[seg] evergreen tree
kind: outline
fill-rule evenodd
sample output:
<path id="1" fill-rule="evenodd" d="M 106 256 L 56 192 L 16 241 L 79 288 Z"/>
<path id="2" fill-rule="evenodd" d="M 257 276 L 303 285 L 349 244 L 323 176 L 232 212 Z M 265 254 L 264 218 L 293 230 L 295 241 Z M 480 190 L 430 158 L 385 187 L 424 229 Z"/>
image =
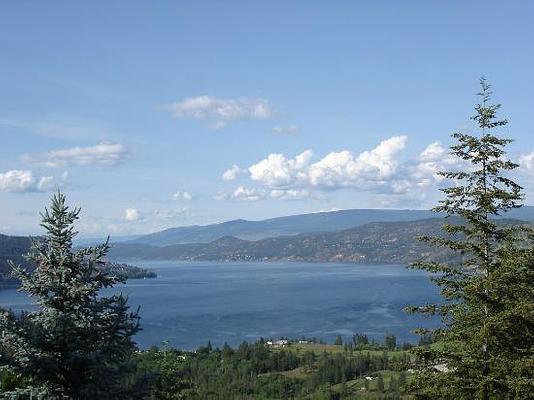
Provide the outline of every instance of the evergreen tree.
<path id="1" fill-rule="evenodd" d="M 0 347 L 0 362 L 20 376 L 33 387 L 34 398 L 37 391 L 46 393 L 46 398 L 87 399 L 109 399 L 132 398 L 126 391 L 125 375 L 128 371 L 130 357 L 135 349 L 132 337 L 139 329 L 139 315 L 129 311 L 126 297 L 121 294 L 104 297 L 99 296 L 100 289 L 111 287 L 122 280 L 101 271 L 102 260 L 109 248 L 108 243 L 74 252 L 72 248 L 73 239 L 77 233 L 72 225 L 79 217 L 80 209 L 70 210 L 65 203 L 65 196 L 59 193 L 52 198 L 51 207 L 42 213 L 42 226 L 47 234 L 34 242 L 27 259 L 36 267 L 32 273 L 13 265 L 13 275 L 21 281 L 20 290 L 29 293 L 38 310 L 18 316 L 6 310 L 0 310 L 0 329 L 2 336 Z"/>
<path id="2" fill-rule="evenodd" d="M 358 334 L 358 333 L 353 335 L 352 339 L 355 346 L 363 345 L 367 345 L 369 344 L 369 340 L 367 335 L 363 334 Z"/>
<path id="3" fill-rule="evenodd" d="M 386 334 L 385 337 L 385 346 L 388 350 L 392 351 L 395 350 L 396 346 L 396 336 L 392 334 Z"/>
<path id="4" fill-rule="evenodd" d="M 442 189 L 446 196 L 434 210 L 446 214 L 447 222 L 443 225 L 444 234 L 440 237 L 421 238 L 435 245 L 447 248 L 460 255 L 458 262 L 445 263 L 419 262 L 413 266 L 434 273 L 432 280 L 441 288 L 444 304 L 429 304 L 419 307 L 409 307 L 409 311 L 437 315 L 443 319 L 444 327 L 432 333 L 432 339 L 440 343 L 434 346 L 419 348 L 417 352 L 421 365 L 411 386 L 417 398 L 475 399 L 506 398 L 528 398 L 534 392 L 532 376 L 534 355 L 534 312 L 533 235 L 527 228 L 496 221 L 495 217 L 509 210 L 520 206 L 522 188 L 506 175 L 518 166 L 506 158 L 505 146 L 512 141 L 493 135 L 493 129 L 505 126 L 507 121 L 497 119 L 496 114 L 501 105 L 490 104 L 491 90 L 485 79 L 481 79 L 481 103 L 476 106 L 473 118 L 482 131 L 480 137 L 458 133 L 453 135 L 457 143 L 451 147 L 452 153 L 466 165 L 461 171 L 445 172 L 441 175 L 456 182 L 454 186 Z M 421 334 L 429 334 L 428 330 L 421 330 Z"/>

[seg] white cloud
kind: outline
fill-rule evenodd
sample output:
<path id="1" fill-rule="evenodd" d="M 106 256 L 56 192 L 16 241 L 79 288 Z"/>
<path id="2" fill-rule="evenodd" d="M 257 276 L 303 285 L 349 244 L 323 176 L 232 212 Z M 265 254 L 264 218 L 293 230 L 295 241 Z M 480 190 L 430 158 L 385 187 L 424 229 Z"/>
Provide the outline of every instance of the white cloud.
<path id="1" fill-rule="evenodd" d="M 191 118 L 199 120 L 208 120 L 212 121 L 210 125 L 213 129 L 222 129 L 228 122 L 243 119 L 263 119 L 270 118 L 274 112 L 271 106 L 267 100 L 260 98 L 251 98 L 245 97 L 233 99 L 231 98 L 219 98 L 211 96 L 198 96 L 185 99 L 181 101 L 167 105 L 166 107 L 175 117 L 182 118 Z"/>
<path id="2" fill-rule="evenodd" d="M 219 201 L 228 200 L 230 197 L 231 196 L 227 193 L 223 191 L 219 191 L 212 197 L 216 200 Z"/>
<path id="3" fill-rule="evenodd" d="M 433 162 L 443 158 L 443 157 L 447 156 L 447 150 L 438 142 L 433 142 L 424 149 L 421 153 L 419 157 L 421 161 Z"/>
<path id="4" fill-rule="evenodd" d="M 275 126 L 272 128 L 272 132 L 277 134 L 290 135 L 297 135 L 300 131 L 300 127 L 296 125 L 291 125 L 287 126 Z"/>
<path id="5" fill-rule="evenodd" d="M 243 186 L 238 186 L 232 193 L 227 193 L 222 191 L 217 193 L 214 197 L 218 201 L 225 200 L 250 201 L 257 201 L 262 200 L 266 198 L 266 191 L 253 188 L 247 188 Z"/>
<path id="6" fill-rule="evenodd" d="M 292 159 L 288 159 L 282 154 L 271 154 L 265 159 L 249 167 L 250 179 L 264 186 L 275 189 L 308 187 L 333 190 L 346 187 L 352 188 L 361 187 L 370 183 L 380 183 L 390 178 L 396 172 L 398 165 L 395 155 L 405 147 L 407 140 L 406 136 L 398 136 L 382 141 L 375 149 L 355 155 L 349 151 L 331 152 L 315 163 L 311 164 L 312 152 L 307 150 Z"/>
<path id="7" fill-rule="evenodd" d="M 418 160 L 413 165 L 409 167 L 410 171 L 406 177 L 408 177 L 418 182 L 419 186 L 427 186 L 435 182 L 442 181 L 444 178 L 437 173 L 445 170 L 447 166 L 452 166 L 458 161 L 453 156 L 449 155 L 447 150 L 438 142 L 434 142 L 427 146 L 419 156 Z"/>
<path id="8" fill-rule="evenodd" d="M 370 151 L 364 151 L 355 157 L 350 151 L 332 152 L 316 163 L 312 164 L 309 171 L 309 180 L 312 186 L 335 189 L 345 187 L 360 187 L 364 185 L 379 183 L 390 178 L 396 171 L 398 163 L 394 156 L 400 151 L 404 149 L 407 141 L 407 136 L 396 136 L 383 141 L 375 148 Z"/>
<path id="9" fill-rule="evenodd" d="M 54 178 L 51 176 L 43 176 L 38 179 L 37 184 L 36 186 L 38 191 L 46 191 L 52 189 L 54 186 Z"/>
<path id="10" fill-rule="evenodd" d="M 160 220 L 168 221 L 173 220 L 177 218 L 181 218 L 186 216 L 189 217 L 194 216 L 194 212 L 193 214 L 187 207 L 184 207 L 180 209 L 162 210 L 156 210 L 154 213 L 154 218 Z"/>
<path id="11" fill-rule="evenodd" d="M 292 159 L 288 159 L 282 154 L 271 154 L 265 159 L 249 167 L 250 178 L 255 181 L 265 186 L 275 188 L 292 187 L 308 181 L 308 175 L 309 165 L 312 155 L 311 150 L 306 150 Z"/>
<path id="12" fill-rule="evenodd" d="M 232 199 L 244 201 L 256 201 L 261 200 L 265 198 L 265 193 L 259 190 L 246 188 L 243 186 L 238 186 L 232 194 Z"/>
<path id="13" fill-rule="evenodd" d="M 288 158 L 283 154 L 276 153 L 270 154 L 264 159 L 248 168 L 249 178 L 263 190 L 267 190 L 272 199 L 300 199 L 312 196 L 314 191 L 331 191 L 343 189 L 349 189 L 386 194 L 409 195 L 421 197 L 425 193 L 420 189 L 429 187 L 443 181 L 443 177 L 438 175 L 438 171 L 456 169 L 462 165 L 457 158 L 451 156 L 441 144 L 433 143 L 426 147 L 415 159 L 404 161 L 399 158 L 401 151 L 405 149 L 407 144 L 407 136 L 395 136 L 382 141 L 373 149 L 355 154 L 348 150 L 332 152 L 315 162 L 312 162 L 313 154 L 311 150 L 307 150 L 293 158 Z"/>
<path id="14" fill-rule="evenodd" d="M 520 169 L 525 172 L 534 174 L 534 151 L 531 152 L 526 154 L 521 155 L 519 159 L 519 161 Z"/>
<path id="15" fill-rule="evenodd" d="M 174 200 L 181 201 L 191 201 L 193 197 L 192 196 L 189 192 L 185 191 L 177 191 L 172 196 Z"/>
<path id="16" fill-rule="evenodd" d="M 0 173 L 0 192 L 33 192 L 48 191 L 54 187 L 54 178 L 50 176 L 35 177 L 31 170 L 11 170 L 4 173 Z"/>
<path id="17" fill-rule="evenodd" d="M 140 218 L 140 214 L 138 210 L 134 208 L 127 208 L 125 211 L 125 220 L 129 222 L 138 221 Z"/>
<path id="18" fill-rule="evenodd" d="M 227 170 L 223 173 L 222 178 L 223 180 L 228 181 L 234 180 L 243 172 L 238 166 L 234 164 L 231 168 Z"/>
<path id="19" fill-rule="evenodd" d="M 274 189 L 270 191 L 270 197 L 274 199 L 285 200 L 299 200 L 309 198 L 311 195 L 308 190 L 289 189 L 285 190 Z"/>
<path id="20" fill-rule="evenodd" d="M 96 145 L 83 147 L 77 146 L 72 148 L 53 150 L 43 155 L 38 156 L 26 155 L 23 156 L 23 160 L 44 165 L 48 167 L 63 167 L 69 165 L 90 165 L 113 166 L 119 164 L 123 161 L 130 155 L 130 151 L 124 145 L 116 143 L 100 143 Z"/>

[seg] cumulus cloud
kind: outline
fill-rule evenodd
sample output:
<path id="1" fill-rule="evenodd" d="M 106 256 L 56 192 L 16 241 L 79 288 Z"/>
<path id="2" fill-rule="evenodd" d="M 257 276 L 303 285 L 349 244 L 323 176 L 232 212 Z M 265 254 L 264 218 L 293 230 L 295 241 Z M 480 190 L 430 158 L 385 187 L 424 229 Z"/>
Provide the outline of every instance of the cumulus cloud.
<path id="1" fill-rule="evenodd" d="M 285 200 L 299 200 L 309 198 L 312 194 L 307 190 L 300 190 L 292 189 L 282 190 L 274 189 L 270 191 L 270 197 L 274 199 Z"/>
<path id="2" fill-rule="evenodd" d="M 129 222 L 131 222 L 138 221 L 140 218 L 140 214 L 138 210 L 134 208 L 127 208 L 125 211 L 125 215 L 124 219 Z"/>
<path id="3" fill-rule="evenodd" d="M 416 162 L 412 165 L 408 164 L 404 169 L 406 170 L 404 177 L 409 179 L 411 183 L 415 182 L 417 186 L 428 186 L 446 179 L 437 173 L 441 171 L 457 169 L 460 167 L 469 168 L 460 159 L 450 154 L 449 149 L 445 148 L 438 142 L 434 142 L 427 146 L 420 154 Z"/>
<path id="4" fill-rule="evenodd" d="M 223 173 L 222 178 L 223 180 L 228 181 L 235 180 L 242 172 L 242 170 L 238 166 L 234 164 L 231 168 L 227 170 Z"/>
<path id="5" fill-rule="evenodd" d="M 32 171 L 28 170 L 11 170 L 4 173 L 0 173 L 0 192 L 37 192 L 48 191 L 54 187 L 54 178 L 51 176 L 46 176 L 38 177 L 34 176 Z"/>
<path id="6" fill-rule="evenodd" d="M 365 151 L 357 155 L 347 150 L 338 152 L 331 152 L 315 163 L 311 163 L 313 151 L 307 150 L 292 159 L 288 159 L 282 154 L 271 154 L 265 159 L 249 167 L 250 179 L 266 187 L 277 189 L 307 187 L 323 189 L 337 189 L 347 187 L 359 187 L 373 183 L 379 183 L 388 179 L 396 172 L 398 165 L 395 155 L 405 147 L 407 140 L 406 136 L 397 136 L 383 141 L 371 151 Z"/>
<path id="7" fill-rule="evenodd" d="M 265 199 L 267 195 L 265 191 L 253 188 L 247 188 L 243 186 L 238 186 L 233 192 L 229 193 L 221 191 L 213 197 L 217 200 L 228 200 L 247 201 L 251 202 Z"/>
<path id="8" fill-rule="evenodd" d="M 227 192 L 222 191 L 218 191 L 213 197 L 215 200 L 220 201 L 227 200 L 231 197 L 230 196 Z"/>
<path id="9" fill-rule="evenodd" d="M 250 189 L 243 186 L 238 186 L 240 187 L 236 188 L 232 194 L 232 198 L 237 200 L 246 201 L 256 201 L 261 200 L 265 198 L 265 193 L 259 190 L 255 189 Z"/>
<path id="10" fill-rule="evenodd" d="M 398 157 L 407 145 L 407 136 L 395 136 L 382 141 L 374 148 L 356 154 L 347 150 L 332 152 L 314 162 L 312 150 L 307 150 L 290 159 L 281 153 L 270 154 L 264 159 L 248 167 L 248 177 L 272 198 L 288 200 L 310 197 L 314 191 L 331 191 L 343 189 L 363 190 L 368 192 L 421 195 L 421 189 L 438 183 L 443 180 L 438 171 L 455 169 L 463 165 L 439 143 L 433 143 L 428 146 L 414 159 L 403 161 Z"/>
<path id="11" fill-rule="evenodd" d="M 37 181 L 37 185 L 36 186 L 38 191 L 46 191 L 51 190 L 54 186 L 54 178 L 51 176 L 42 176 L 44 177 L 40 177 Z"/>
<path id="12" fill-rule="evenodd" d="M 527 173 L 534 174 L 534 151 L 531 152 L 526 154 L 521 155 L 519 159 L 519 163 L 520 167 L 521 170 Z"/>
<path id="13" fill-rule="evenodd" d="M 297 135 L 300 131 L 300 127 L 296 125 L 291 125 L 287 126 L 275 126 L 272 128 L 272 132 L 276 134 L 289 135 Z"/>
<path id="14" fill-rule="evenodd" d="M 253 188 L 248 188 L 241 185 L 231 192 L 220 191 L 213 197 L 217 200 L 226 200 L 247 201 L 251 202 L 255 201 L 264 200 L 270 198 L 278 200 L 300 200 L 309 198 L 313 195 L 308 190 L 302 189 L 275 189 L 269 190 Z"/>
<path id="15" fill-rule="evenodd" d="M 271 154 L 265 159 L 249 167 L 248 169 L 251 179 L 265 186 L 274 188 L 293 187 L 308 182 L 308 175 L 309 165 L 313 154 L 310 150 L 306 150 L 292 159 L 288 159 L 282 154 L 277 153 Z"/>
<path id="16" fill-rule="evenodd" d="M 23 160 L 44 165 L 48 167 L 64 167 L 70 165 L 79 165 L 83 166 L 88 165 L 113 166 L 118 165 L 130 155 L 130 151 L 124 145 L 116 143 L 100 143 L 96 145 L 83 147 L 79 146 L 65 149 L 53 150 L 45 154 L 36 156 L 28 155 L 23 156 Z"/>
<path id="17" fill-rule="evenodd" d="M 174 200 L 181 201 L 191 201 L 193 197 L 192 196 L 189 192 L 185 191 L 176 191 L 172 196 Z"/>
<path id="18" fill-rule="evenodd" d="M 309 171 L 309 180 L 312 186 L 337 189 L 344 187 L 360 187 L 364 184 L 375 183 L 379 183 L 390 178 L 397 171 L 398 163 L 394 156 L 406 147 L 407 136 L 396 136 L 383 141 L 375 148 L 370 151 L 365 151 L 356 156 L 349 151 L 335 152 L 330 153 L 321 160 L 311 165 Z"/>
<path id="19" fill-rule="evenodd" d="M 436 161 L 443 158 L 443 157 L 447 156 L 447 150 L 438 142 L 433 142 L 424 149 L 421 153 L 419 157 L 421 161 L 426 161 L 431 162 Z"/>
<path id="20" fill-rule="evenodd" d="M 271 106 L 267 100 L 260 98 L 250 98 L 246 97 L 238 98 L 221 98 L 210 96 L 198 96 L 185 99 L 181 101 L 167 105 L 166 107 L 176 118 L 188 118 L 211 121 L 210 126 L 215 129 L 223 128 L 228 122 L 243 119 L 263 119 L 270 118 L 274 112 Z"/>

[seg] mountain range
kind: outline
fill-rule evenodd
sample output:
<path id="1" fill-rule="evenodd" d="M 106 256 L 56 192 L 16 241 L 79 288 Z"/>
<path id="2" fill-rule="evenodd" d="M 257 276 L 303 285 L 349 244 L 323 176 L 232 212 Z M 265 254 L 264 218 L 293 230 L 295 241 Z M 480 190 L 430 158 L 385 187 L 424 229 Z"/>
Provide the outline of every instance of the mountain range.
<path id="1" fill-rule="evenodd" d="M 452 253 L 432 247 L 418 240 L 418 236 L 438 236 L 442 234 L 441 227 L 444 219 L 436 218 L 414 221 L 390 222 L 375 222 L 340 231 L 275 237 L 253 241 L 227 236 L 208 243 L 177 244 L 161 247 L 132 243 L 119 243 L 112 245 L 109 258 L 124 260 L 147 259 L 201 261 L 299 261 L 322 262 L 379 263 L 407 264 L 423 257 L 428 260 L 440 261 L 451 260 Z M 525 224 L 533 224 L 515 220 L 502 220 L 502 223 Z"/>
<path id="2" fill-rule="evenodd" d="M 409 263 L 421 257 L 430 257 L 436 260 L 443 260 L 452 255 L 435 249 L 417 240 L 420 235 L 439 235 L 443 219 L 439 215 L 426 210 L 369 210 L 346 210 L 306 214 L 275 218 L 259 221 L 234 220 L 218 224 L 172 228 L 121 242 L 117 240 L 113 241 L 108 256 L 110 260 L 188 260 L 211 261 L 306 261 L 329 262 Z M 29 238 L 0 235 L 0 273 L 6 271 L 8 258 L 19 263 L 25 262 L 22 255 L 28 251 L 30 243 Z M 534 207 L 526 206 L 512 211 L 506 214 L 508 221 L 514 223 L 532 223 L 534 219 Z"/>
<path id="3" fill-rule="evenodd" d="M 415 240 L 416 235 L 438 234 L 441 223 L 440 219 L 426 219 L 421 221 L 385 222 L 374 222 L 341 231 L 294 235 L 260 239 L 255 241 L 226 236 L 207 243 L 199 243 L 177 244 L 160 247 L 136 243 L 117 243 L 113 245 L 109 255 L 113 259 L 129 260 L 140 259 L 151 259 L 205 261 L 291 261 L 386 262 L 399 263 L 406 262 L 410 255 L 423 254 L 430 251 L 427 246 Z"/>
<path id="4" fill-rule="evenodd" d="M 198 225 L 172 228 L 141 236 L 132 240 L 123 241 L 132 244 L 140 244 L 160 247 L 177 244 L 194 243 L 208 243 L 229 236 L 245 240 L 260 240 L 266 238 L 312 233 L 341 231 L 374 222 L 394 222 L 413 221 L 439 217 L 439 215 L 428 210 L 349 209 L 344 210 L 304 214 L 280 217 L 257 221 L 249 221 L 241 219 L 203 226 Z M 518 209 L 512 210 L 504 216 L 507 218 L 528 221 L 534 220 L 534 206 L 525 206 Z M 120 238 L 111 238 L 114 243 L 123 242 Z"/>

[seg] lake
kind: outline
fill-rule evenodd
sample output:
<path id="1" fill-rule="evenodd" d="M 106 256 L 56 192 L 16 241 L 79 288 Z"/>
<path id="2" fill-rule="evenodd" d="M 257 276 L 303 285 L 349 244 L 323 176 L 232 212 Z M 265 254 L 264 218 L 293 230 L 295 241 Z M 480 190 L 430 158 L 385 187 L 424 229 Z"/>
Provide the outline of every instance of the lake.
<path id="1" fill-rule="evenodd" d="M 322 339 L 331 343 L 338 334 L 349 339 L 355 332 L 367 334 L 371 338 L 382 340 L 386 332 L 395 334 L 399 343 L 406 341 L 413 342 L 418 338 L 409 331 L 419 326 L 436 325 L 436 321 L 418 316 L 409 316 L 401 310 L 406 304 L 421 304 L 439 299 L 438 291 L 429 281 L 425 273 L 393 265 L 379 265 L 316 263 L 228 263 L 159 261 L 135 263 L 157 272 L 159 278 L 129 281 L 118 289 L 129 295 L 131 307 L 140 306 L 142 331 L 136 336 L 136 341 L 143 348 L 169 341 L 171 346 L 187 349 L 194 349 L 209 342 L 220 347 L 225 341 L 234 346 L 245 340 L 252 341 L 260 338 L 301 337 Z M 0 291 L 0 305 L 18 310 L 31 308 L 30 300 L 22 293 L 10 289 Z"/>

